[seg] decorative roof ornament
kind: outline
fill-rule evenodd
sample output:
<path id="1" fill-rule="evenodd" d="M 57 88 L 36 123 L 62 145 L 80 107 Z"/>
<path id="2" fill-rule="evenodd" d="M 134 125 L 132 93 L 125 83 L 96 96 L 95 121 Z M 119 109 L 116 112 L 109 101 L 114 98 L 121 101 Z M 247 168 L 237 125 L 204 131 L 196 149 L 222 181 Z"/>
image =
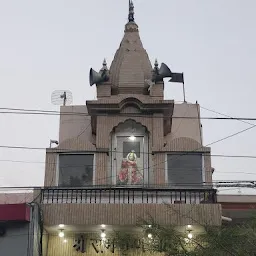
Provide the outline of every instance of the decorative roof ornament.
<path id="1" fill-rule="evenodd" d="M 157 74 L 159 70 L 159 69 L 158 65 L 159 67 L 158 61 L 159 60 L 155 59 L 154 68 L 154 70 Z"/>
<path id="2" fill-rule="evenodd" d="M 158 61 L 159 60 L 155 59 L 154 67 L 152 71 L 152 81 L 155 82 L 156 82 L 158 77 L 159 77 L 159 69 L 158 65 L 159 67 Z"/>
<path id="3" fill-rule="evenodd" d="M 99 72 L 96 72 L 95 70 L 91 68 L 89 73 L 89 77 L 90 85 L 91 86 L 94 84 L 98 85 L 109 81 L 109 71 L 107 65 L 106 59 L 104 58 L 102 65 L 102 67 Z"/>
<path id="4" fill-rule="evenodd" d="M 102 67 L 100 71 L 107 71 L 108 69 L 106 59 L 104 58 L 102 65 Z"/>
<path id="5" fill-rule="evenodd" d="M 129 13 L 128 18 L 129 22 L 134 22 L 134 5 L 132 0 L 129 0 Z"/>

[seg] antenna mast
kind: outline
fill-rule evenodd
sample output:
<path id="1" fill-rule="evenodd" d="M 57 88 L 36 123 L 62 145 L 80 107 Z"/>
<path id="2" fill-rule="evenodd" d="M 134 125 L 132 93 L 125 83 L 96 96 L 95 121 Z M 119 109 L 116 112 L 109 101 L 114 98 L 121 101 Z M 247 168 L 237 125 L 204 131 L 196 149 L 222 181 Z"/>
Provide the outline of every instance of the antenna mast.
<path id="1" fill-rule="evenodd" d="M 66 106 L 66 101 L 67 99 L 66 92 L 65 90 L 61 96 L 60 94 L 60 98 L 63 99 L 63 106 Z"/>
<path id="2" fill-rule="evenodd" d="M 71 91 L 67 90 L 57 90 L 53 92 L 51 96 L 51 102 L 55 105 L 60 105 L 64 106 L 72 104 L 72 95 Z"/>

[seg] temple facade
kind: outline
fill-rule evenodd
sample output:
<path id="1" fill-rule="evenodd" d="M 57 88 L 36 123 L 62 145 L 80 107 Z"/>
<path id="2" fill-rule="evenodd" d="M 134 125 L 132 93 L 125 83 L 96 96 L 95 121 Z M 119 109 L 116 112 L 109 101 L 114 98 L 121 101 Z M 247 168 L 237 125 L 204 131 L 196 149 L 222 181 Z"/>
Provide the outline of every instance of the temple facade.
<path id="1" fill-rule="evenodd" d="M 139 217 L 147 219 L 149 215 L 157 222 L 163 225 L 175 225 L 186 233 L 186 225 L 192 225 L 192 232 L 199 232 L 202 225 L 221 225 L 221 208 L 216 199 L 216 192 L 212 187 L 211 149 L 202 145 L 202 128 L 200 120 L 200 108 L 198 104 L 190 104 L 186 102 L 176 104 L 173 99 L 164 100 L 164 78 L 172 75 L 164 63 L 160 66 L 157 61 L 152 65 L 140 39 L 139 28 L 134 19 L 134 6 L 130 1 L 129 16 L 120 45 L 110 66 L 104 60 L 102 69 L 98 72 L 90 69 L 90 84 L 97 88 L 97 100 L 87 100 L 85 105 L 61 106 L 60 111 L 59 146 L 46 149 L 45 188 L 39 191 L 43 214 L 45 232 L 43 238 L 44 256 L 75 256 L 83 253 L 91 256 L 100 254 L 111 255 L 121 255 L 116 247 L 101 243 L 115 231 L 122 230 L 137 230 L 136 224 Z M 138 255 L 148 255 L 138 249 Z"/>

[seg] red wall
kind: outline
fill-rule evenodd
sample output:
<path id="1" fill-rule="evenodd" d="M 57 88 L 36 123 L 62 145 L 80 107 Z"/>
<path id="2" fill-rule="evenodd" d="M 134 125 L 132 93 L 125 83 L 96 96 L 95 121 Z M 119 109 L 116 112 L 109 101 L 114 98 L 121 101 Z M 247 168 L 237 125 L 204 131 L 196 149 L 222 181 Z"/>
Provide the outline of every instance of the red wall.
<path id="1" fill-rule="evenodd" d="M 226 203 L 221 203 L 222 207 L 222 209 L 229 209 L 234 210 L 241 209 L 245 210 L 256 209 L 256 203 L 234 203 L 224 202 Z"/>
<path id="2" fill-rule="evenodd" d="M 30 207 L 26 204 L 0 204 L 0 221 L 30 221 Z"/>

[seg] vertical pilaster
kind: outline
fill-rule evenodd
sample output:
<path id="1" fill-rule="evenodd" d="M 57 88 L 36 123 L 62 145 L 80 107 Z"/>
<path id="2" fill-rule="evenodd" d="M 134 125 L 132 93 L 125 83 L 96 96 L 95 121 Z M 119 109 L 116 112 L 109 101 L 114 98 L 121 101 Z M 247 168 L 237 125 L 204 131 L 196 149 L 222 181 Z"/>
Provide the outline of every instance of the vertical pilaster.
<path id="1" fill-rule="evenodd" d="M 45 173 L 44 187 L 45 186 L 56 186 L 56 179 L 57 161 L 57 154 L 55 153 L 46 153 Z"/>

